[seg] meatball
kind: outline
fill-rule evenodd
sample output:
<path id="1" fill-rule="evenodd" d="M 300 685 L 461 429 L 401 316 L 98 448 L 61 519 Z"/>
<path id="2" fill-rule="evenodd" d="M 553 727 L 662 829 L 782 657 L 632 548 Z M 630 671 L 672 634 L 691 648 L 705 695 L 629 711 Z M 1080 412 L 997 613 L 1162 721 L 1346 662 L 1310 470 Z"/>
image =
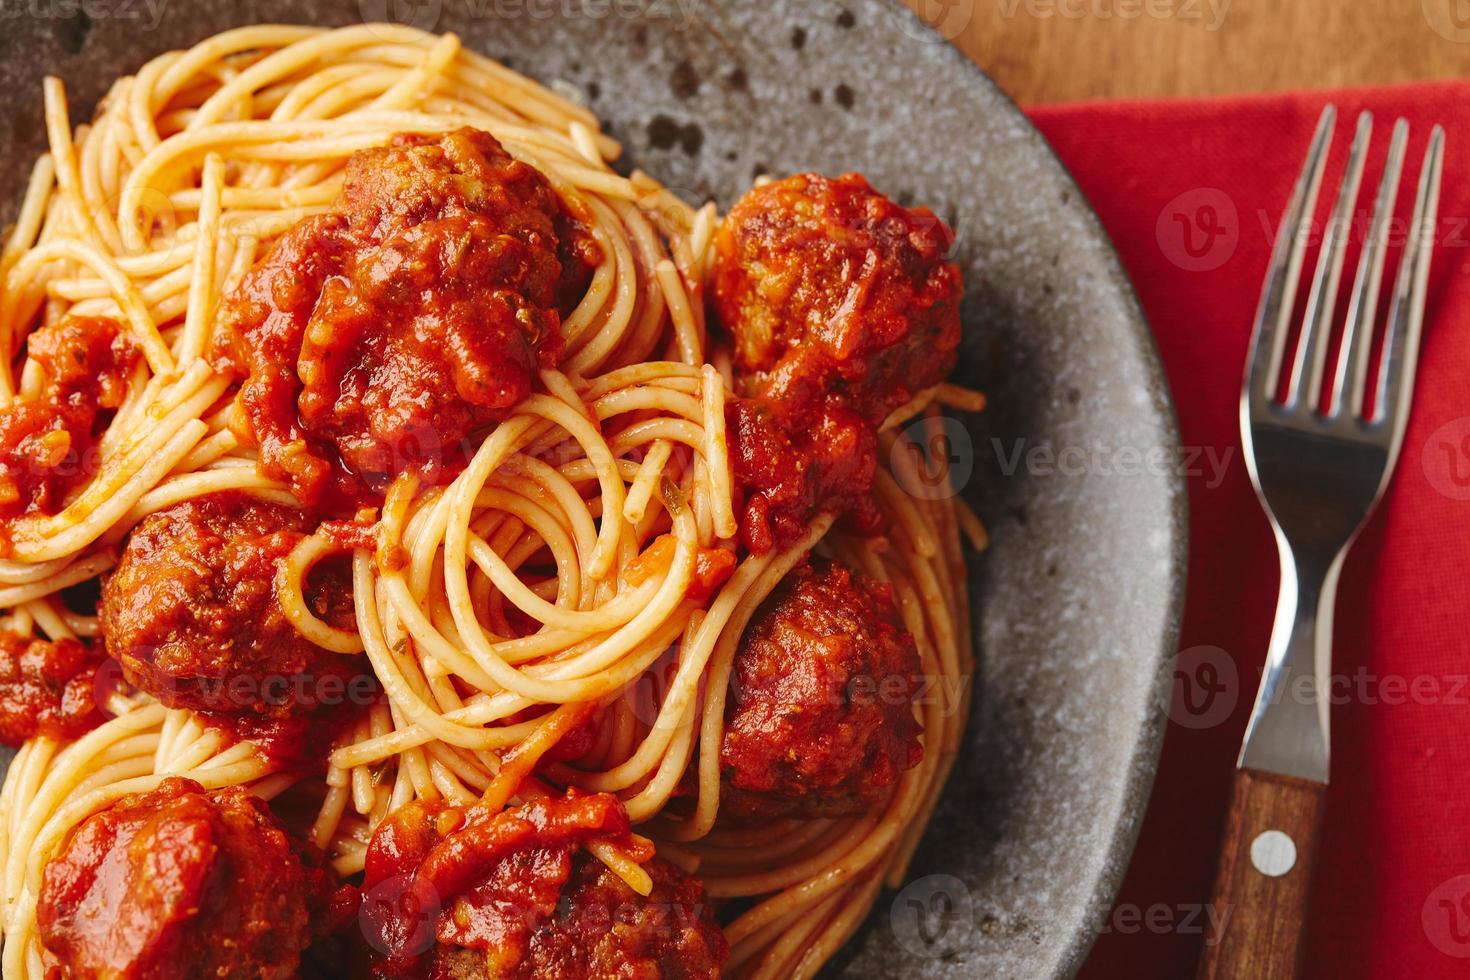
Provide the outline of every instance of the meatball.
<path id="1" fill-rule="evenodd" d="M 91 478 L 97 469 L 96 442 L 113 410 L 121 404 L 139 352 L 114 319 L 102 318 L 67 318 L 33 332 L 27 340 L 28 360 L 39 369 L 42 382 L 36 395 L 18 399 L 0 411 L 0 519 L 11 519 L 29 513 L 55 514 L 61 510 L 71 492 Z"/>
<path id="2" fill-rule="evenodd" d="M 239 392 L 237 429 L 259 445 L 261 467 L 309 503 L 324 500 L 329 489 L 379 491 L 396 473 L 410 469 L 435 482 L 462 457 L 461 443 L 475 429 L 502 418 L 530 393 L 538 370 L 555 365 L 561 349 L 560 322 L 584 293 L 600 254 L 589 232 L 573 217 L 542 173 L 510 156 L 490 134 L 467 129 L 437 137 L 401 136 L 385 147 L 361 151 L 349 159 L 342 197 L 333 210 L 295 225 L 223 303 L 216 364 L 248 375 Z"/>
<path id="3" fill-rule="evenodd" d="M 99 706 L 98 670 L 108 661 L 96 648 L 72 639 L 49 641 L 0 630 L 0 743 L 16 746 L 37 734 L 64 740 L 78 737 L 105 721 Z"/>
<path id="4" fill-rule="evenodd" d="M 368 849 L 363 889 L 367 936 L 380 955 L 376 971 L 386 976 L 513 980 L 552 977 L 563 980 L 615 977 L 716 978 L 728 949 L 700 883 L 677 868 L 654 857 L 646 842 L 629 836 L 627 815 L 614 796 L 598 794 L 537 801 L 494 816 L 418 801 L 394 813 L 376 831 Z M 640 896 L 580 845 L 590 839 L 622 840 L 625 849 L 641 859 L 654 884 L 650 896 Z"/>
<path id="5" fill-rule="evenodd" d="M 752 189 L 729 211 L 716 236 L 715 303 L 721 322 L 733 339 L 736 366 L 749 380 L 750 393 L 797 404 L 821 402 L 829 394 L 876 425 L 920 390 L 940 383 L 953 368 L 960 338 L 959 303 L 963 285 L 958 267 L 946 259 L 954 233 L 926 209 L 906 210 L 874 190 L 860 174 L 848 174 L 832 179 L 813 174 L 801 174 Z"/>
<path id="6" fill-rule="evenodd" d="M 46 865 L 37 909 L 42 943 L 66 976 L 132 978 L 288 978 L 296 975 L 301 953 L 311 938 L 310 910 L 321 883 L 308 872 L 266 805 L 240 786 L 206 792 L 194 781 L 169 777 L 150 793 L 127 796 L 82 823 L 59 854 Z"/>
<path id="7" fill-rule="evenodd" d="M 108 651 L 122 663 L 125 678 L 168 706 L 281 719 L 307 712 L 330 700 L 340 701 L 366 667 L 364 658 L 327 652 L 301 636 L 282 611 L 274 589 L 278 565 L 312 528 L 303 511 L 230 493 L 188 500 L 147 517 L 134 529 L 113 574 L 104 582 L 99 614 Z M 317 615 L 340 627 L 352 623 L 350 582 L 344 560 L 328 559 L 317 566 L 307 581 L 306 598 Z"/>
<path id="8" fill-rule="evenodd" d="M 912 704 L 920 666 L 915 641 L 901 622 L 890 588 L 835 563 L 799 567 L 765 602 L 743 635 L 734 663 L 721 752 L 723 812 L 742 818 L 839 816 L 864 812 L 881 800 L 905 770 L 917 765 L 923 754 Z"/>
<path id="9" fill-rule="evenodd" d="M 739 200 L 717 233 L 713 305 L 734 346 L 737 386 L 743 395 L 727 405 L 727 426 L 735 485 L 744 500 L 740 536 L 748 549 L 758 554 L 794 543 L 819 513 L 847 516 L 858 533 L 873 533 L 879 524 L 870 491 L 878 467 L 877 426 L 918 391 L 941 382 L 954 366 L 960 335 L 958 307 L 963 285 L 958 267 L 946 259 L 953 233 L 927 209 L 905 210 L 872 189 L 859 174 L 830 179 L 806 173 L 758 187 Z"/>
<path id="10" fill-rule="evenodd" d="M 763 399 L 732 399 L 727 405 L 727 435 L 734 483 L 744 494 L 745 504 L 738 518 L 741 541 L 752 553 L 763 554 L 777 547 L 786 547 L 805 535 L 815 514 L 827 513 L 844 516 L 858 533 L 876 532 L 882 518 L 870 494 L 878 465 L 877 430 L 861 416 L 837 404 L 827 404 L 813 417 L 794 425 L 777 405 Z"/>

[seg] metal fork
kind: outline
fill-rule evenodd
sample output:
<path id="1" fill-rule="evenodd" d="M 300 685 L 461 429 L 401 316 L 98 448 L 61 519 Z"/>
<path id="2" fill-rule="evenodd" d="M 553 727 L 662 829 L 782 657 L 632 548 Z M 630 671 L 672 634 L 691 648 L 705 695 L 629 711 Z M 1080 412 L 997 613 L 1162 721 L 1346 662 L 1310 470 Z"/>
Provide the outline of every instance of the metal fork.
<path id="1" fill-rule="evenodd" d="M 1274 532 L 1280 556 L 1281 586 L 1266 667 L 1238 763 L 1210 919 L 1226 923 L 1209 936 L 1198 976 L 1212 980 L 1284 980 L 1298 974 L 1330 756 L 1329 719 L 1332 626 L 1336 588 L 1346 554 L 1385 490 L 1400 452 L 1411 403 L 1443 165 L 1444 133 L 1437 125 L 1431 132 L 1417 185 L 1410 228 L 1391 293 L 1381 364 L 1373 371 L 1374 322 L 1408 136 L 1406 120 L 1395 124 L 1369 228 L 1350 291 L 1340 352 L 1329 365 L 1332 327 L 1350 229 L 1373 128 L 1370 114 L 1360 114 L 1340 188 L 1323 236 L 1296 344 L 1288 351 L 1289 328 L 1336 115 L 1329 105 L 1322 114 L 1273 248 L 1258 310 L 1240 401 L 1240 420 L 1247 470 Z"/>

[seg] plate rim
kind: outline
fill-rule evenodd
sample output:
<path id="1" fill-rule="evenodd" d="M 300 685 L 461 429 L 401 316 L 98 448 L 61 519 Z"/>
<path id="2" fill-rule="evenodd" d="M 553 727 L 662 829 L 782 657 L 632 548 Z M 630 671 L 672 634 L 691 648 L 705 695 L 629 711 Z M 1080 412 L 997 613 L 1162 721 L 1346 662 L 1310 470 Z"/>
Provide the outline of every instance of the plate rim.
<path id="1" fill-rule="evenodd" d="M 1164 628 L 1155 645 L 1153 669 L 1154 715 L 1144 723 L 1128 763 L 1129 777 L 1123 789 L 1121 804 L 1122 819 L 1114 826 L 1102 863 L 1104 868 L 1084 909 L 1111 909 L 1131 862 L 1152 795 L 1167 726 L 1167 711 L 1172 689 L 1187 590 L 1189 550 L 1189 504 L 1186 477 L 1172 467 L 1161 476 L 1168 500 L 1171 547 L 1167 563 L 1169 591 L 1165 606 Z M 900 0 L 890 0 L 896 16 L 910 19 L 910 29 L 928 33 L 930 43 L 944 46 L 943 59 L 995 95 L 997 104 L 1017 121 L 1025 142 L 1051 165 L 1054 184 L 1073 193 L 1056 206 L 1069 211 L 1104 249 L 1102 269 L 1108 288 L 1121 298 L 1128 329 L 1139 344 L 1149 395 L 1148 411 L 1152 413 L 1169 448 L 1179 449 L 1181 442 L 1177 411 L 1154 332 L 1110 234 L 1066 164 L 1017 101 L 972 58 Z M 1089 923 L 1067 940 L 1054 978 L 1074 977 L 1080 971 L 1101 932 Z"/>

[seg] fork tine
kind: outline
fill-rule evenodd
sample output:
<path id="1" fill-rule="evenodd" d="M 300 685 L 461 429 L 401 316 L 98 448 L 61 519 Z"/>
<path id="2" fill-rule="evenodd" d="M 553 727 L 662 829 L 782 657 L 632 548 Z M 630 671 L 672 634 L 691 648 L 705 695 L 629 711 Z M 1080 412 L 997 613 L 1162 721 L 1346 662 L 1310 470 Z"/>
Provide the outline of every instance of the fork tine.
<path id="1" fill-rule="evenodd" d="M 1434 245 L 1443 162 L 1444 131 L 1436 125 L 1431 133 L 1420 175 L 1409 236 L 1397 275 L 1386 329 L 1384 362 L 1379 378 L 1372 423 L 1388 422 L 1392 429 L 1390 470 L 1405 428 L 1416 369 L 1427 289 L 1428 272 Z"/>
<path id="2" fill-rule="evenodd" d="M 1368 237 L 1361 252 L 1347 311 L 1343 339 L 1336 364 L 1330 396 L 1324 418 L 1337 418 L 1344 404 L 1348 366 L 1354 369 L 1352 413 L 1361 418 L 1367 371 L 1371 356 L 1373 331 L 1387 251 L 1388 236 L 1396 205 L 1408 134 L 1408 122 L 1400 117 L 1395 123 L 1383 173 L 1377 190 Z"/>
<path id="3" fill-rule="evenodd" d="M 1296 181 L 1278 232 L 1256 316 L 1248 370 L 1247 391 L 1253 401 L 1273 402 L 1279 386 L 1287 335 L 1287 323 L 1292 311 L 1310 227 L 1327 158 L 1335 116 L 1335 107 L 1329 104 L 1322 112 L 1301 173 Z"/>
<path id="4" fill-rule="evenodd" d="M 1284 404 L 1289 409 L 1299 400 L 1304 373 L 1307 377 L 1307 404 L 1312 411 L 1318 408 L 1333 318 L 1354 209 L 1356 205 L 1372 130 L 1372 114 L 1365 111 L 1360 113 L 1341 185 L 1325 230 L 1315 272 L 1309 290 L 1304 319 L 1297 344 L 1297 354 L 1292 359 Z"/>

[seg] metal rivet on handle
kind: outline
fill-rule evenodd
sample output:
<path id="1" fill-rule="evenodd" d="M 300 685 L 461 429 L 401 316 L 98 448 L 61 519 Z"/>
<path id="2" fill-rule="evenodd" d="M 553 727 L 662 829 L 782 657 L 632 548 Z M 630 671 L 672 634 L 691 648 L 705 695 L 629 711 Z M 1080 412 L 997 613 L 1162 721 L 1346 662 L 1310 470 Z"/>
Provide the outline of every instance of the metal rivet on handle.
<path id="1" fill-rule="evenodd" d="M 1286 874 L 1294 867 L 1297 857 L 1296 847 L 1290 836 L 1278 830 L 1268 830 L 1257 836 L 1251 844 L 1250 853 L 1252 862 L 1257 871 L 1271 877 L 1279 877 Z"/>

